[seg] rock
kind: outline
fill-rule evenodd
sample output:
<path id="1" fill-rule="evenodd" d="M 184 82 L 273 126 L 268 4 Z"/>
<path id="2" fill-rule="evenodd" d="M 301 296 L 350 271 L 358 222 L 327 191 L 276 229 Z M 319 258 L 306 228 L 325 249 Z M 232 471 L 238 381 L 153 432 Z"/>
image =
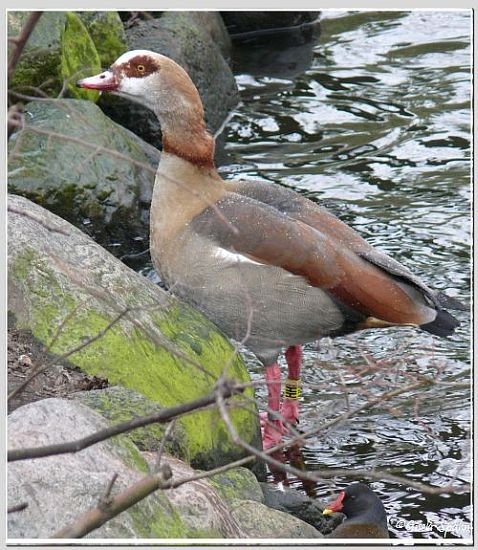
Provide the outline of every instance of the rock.
<path id="1" fill-rule="evenodd" d="M 232 508 L 232 514 L 234 518 L 248 538 L 290 539 L 295 538 L 321 538 L 324 536 L 312 526 L 288 514 L 269 508 L 265 505 L 259 502 L 251 500 L 237 501 Z"/>
<path id="2" fill-rule="evenodd" d="M 70 224 L 24 198 L 11 195 L 8 202 L 8 239 L 9 317 L 19 329 L 27 329 L 53 353 L 61 356 L 79 347 L 78 351 L 67 358 L 71 363 L 88 374 L 105 378 L 112 384 L 121 385 L 138 392 L 164 408 L 191 401 L 209 393 L 226 365 L 228 377 L 242 383 L 251 381 L 244 364 L 231 345 L 210 322 L 192 308 L 181 302 L 127 267 Z M 233 444 L 225 426 L 216 410 L 205 410 L 181 418 L 178 423 L 187 435 L 187 460 L 196 466 L 207 469 L 244 456 L 245 452 Z M 242 439 L 257 447 L 261 445 L 258 417 L 248 401 L 247 408 L 232 407 L 231 416 Z M 253 398 L 253 390 L 246 389 L 246 397 Z M 85 346 L 85 342 L 96 336 L 98 338 Z"/>
<path id="3" fill-rule="evenodd" d="M 268 506 L 272 508 L 291 515 L 311 525 L 323 534 L 328 534 L 341 522 L 341 518 L 338 513 L 333 516 L 324 516 L 322 513 L 325 506 L 316 500 L 294 489 L 286 487 L 277 488 L 277 486 L 266 483 L 260 483 L 264 496 L 264 503 Z"/>
<path id="4" fill-rule="evenodd" d="M 254 474 L 248 469 L 244 467 L 239 467 L 214 475 L 209 479 L 209 483 L 214 486 L 224 500 L 231 503 L 237 500 L 251 500 L 264 503 L 264 496 L 261 487 Z"/>
<path id="5" fill-rule="evenodd" d="M 114 11 L 86 11 L 77 13 L 88 31 L 94 43 L 100 58 L 102 68 L 108 68 L 120 55 L 128 50 L 126 39 L 126 34 L 118 12 Z"/>
<path id="6" fill-rule="evenodd" d="M 35 93 L 34 88 L 41 88 L 43 97 L 45 93 L 55 98 L 65 88 L 69 95 L 79 98 L 96 100 L 99 96 L 98 92 L 85 90 L 77 88 L 75 84 L 77 80 L 94 72 L 99 72 L 101 68 L 100 58 L 91 37 L 77 14 L 73 12 L 45 11 L 40 18 L 24 48 L 22 55 L 11 77 L 9 84 L 10 90 L 22 92 L 31 95 Z M 10 37 L 17 36 L 31 12 L 8 11 L 8 33 Z M 9 42 L 9 56 L 13 46 Z"/>
<path id="7" fill-rule="evenodd" d="M 253 36 L 272 35 L 271 31 L 277 32 L 286 30 L 291 33 L 293 27 L 304 27 L 313 22 L 318 18 L 319 12 L 299 11 L 276 11 L 272 12 L 250 11 L 223 11 L 221 15 L 233 40 L 240 38 L 248 38 Z"/>
<path id="8" fill-rule="evenodd" d="M 111 386 L 107 388 L 84 392 L 78 392 L 71 396 L 100 414 L 111 424 L 116 424 L 142 416 L 151 415 L 158 411 L 158 404 L 140 393 L 122 386 Z M 135 430 L 129 433 L 129 437 L 141 451 L 159 451 L 167 424 L 153 424 Z M 176 423 L 167 440 L 165 446 L 166 451 L 177 457 L 187 460 L 189 456 L 188 445 L 188 435 L 184 428 L 181 424 Z"/>
<path id="9" fill-rule="evenodd" d="M 184 67 L 196 85 L 203 101 L 208 127 L 214 132 L 219 128 L 229 112 L 239 101 L 238 89 L 232 72 L 221 52 L 225 52 L 229 55 L 230 43 L 220 16 L 215 12 L 164 12 L 159 19 L 140 21 L 126 31 L 129 49 L 148 49 L 170 57 Z M 106 94 L 101 99 L 102 110 L 115 121 L 130 129 L 149 143 L 159 148 L 161 144 L 161 135 L 159 123 L 153 113 L 143 106 Z"/>
<path id="10" fill-rule="evenodd" d="M 113 497 L 143 477 L 147 472 L 147 463 L 125 435 L 94 445 L 76 453 L 53 456 L 10 463 L 8 469 L 8 506 L 25 502 L 29 505 L 21 512 L 8 514 L 8 538 L 49 538 L 58 530 L 70 524 L 89 509 L 97 505 L 114 473 L 119 474 L 111 493 Z M 84 437 L 107 426 L 105 421 L 97 414 L 80 403 L 66 400 L 53 398 L 26 405 L 15 410 L 8 418 L 8 449 L 14 449 L 66 442 Z M 177 510 L 170 502 L 165 492 L 156 492 L 89 534 L 87 538 L 180 538 L 188 536 L 188 529 Z"/>
<path id="11" fill-rule="evenodd" d="M 103 245 L 113 250 L 118 255 L 126 251 L 140 251 L 148 247 L 149 233 L 149 207 L 156 169 L 159 161 L 159 152 L 128 131 L 115 124 L 92 102 L 68 99 L 47 101 L 32 101 L 26 105 L 25 128 L 13 135 L 9 141 L 9 190 L 13 193 L 23 195 L 47 208 L 85 231 Z"/>
<path id="12" fill-rule="evenodd" d="M 167 497 L 179 513 L 182 520 L 188 529 L 188 537 L 193 538 L 243 538 L 244 534 L 230 512 L 226 502 L 221 497 L 220 493 L 210 483 L 208 479 L 200 479 L 181 485 L 176 488 L 167 491 Z M 173 479 L 182 479 L 191 477 L 197 473 L 185 463 L 172 457 L 165 455 L 160 463 L 169 465 L 173 473 Z M 151 465 L 154 465 L 156 458 L 152 453 L 148 458 Z"/>
<path id="13" fill-rule="evenodd" d="M 242 499 L 250 495 L 258 499 L 257 488 L 244 490 L 244 485 L 253 486 L 251 474 L 242 467 L 214 476 L 214 480 L 206 478 L 196 479 L 167 490 L 158 490 L 89 534 L 86 538 L 175 538 L 319 538 L 320 534 L 310 526 L 291 516 L 271 509 L 255 500 Z M 130 432 L 96 444 L 75 453 L 11 462 L 8 469 L 8 507 L 23 503 L 28 505 L 23 511 L 8 514 L 8 537 L 17 539 L 32 538 L 49 538 L 98 504 L 114 473 L 119 474 L 110 493 L 113 498 L 150 473 L 157 471 L 157 453 L 147 452 L 141 453 L 132 441 Z M 8 416 L 8 450 L 68 442 L 83 438 L 108 426 L 106 420 L 86 405 L 75 400 L 52 398 L 21 406 Z M 160 466 L 169 466 L 174 481 L 188 479 L 199 473 L 181 461 L 163 452 Z M 230 481 L 241 479 L 234 498 L 230 498 L 232 489 Z M 222 481 L 226 484 L 224 493 L 221 486 Z"/>

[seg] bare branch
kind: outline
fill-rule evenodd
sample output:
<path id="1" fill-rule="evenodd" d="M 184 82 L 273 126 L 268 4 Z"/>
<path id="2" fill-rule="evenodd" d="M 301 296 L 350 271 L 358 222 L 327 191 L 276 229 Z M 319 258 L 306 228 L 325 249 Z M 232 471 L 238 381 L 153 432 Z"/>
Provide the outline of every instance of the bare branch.
<path id="1" fill-rule="evenodd" d="M 10 57 L 8 65 L 8 76 L 10 76 L 15 68 L 21 55 L 27 41 L 30 36 L 43 12 L 39 11 L 33 11 L 23 26 L 19 35 L 10 41 L 14 42 L 15 46 Z"/>
<path id="2" fill-rule="evenodd" d="M 112 503 L 111 492 L 116 481 L 118 477 L 118 473 L 115 472 L 109 482 L 103 494 L 100 498 L 98 503 L 98 507 L 103 510 L 105 510 L 110 507 L 111 503 Z"/>
<path id="3" fill-rule="evenodd" d="M 161 462 L 165 447 L 167 441 L 176 423 L 176 419 L 173 419 L 168 425 L 162 438 L 159 450 L 158 451 L 155 465 L 152 471 L 154 472 L 158 472 L 161 466 Z"/>
<path id="4" fill-rule="evenodd" d="M 12 506 L 7 509 L 7 513 L 12 513 L 21 511 L 27 508 L 28 507 L 28 503 L 26 502 L 25 502 L 15 505 Z"/>
<path id="5" fill-rule="evenodd" d="M 49 456 L 77 452 L 97 443 L 119 434 L 128 432 L 137 428 L 143 427 L 155 423 L 165 423 L 195 411 L 203 409 L 215 403 L 216 399 L 215 393 L 213 392 L 205 396 L 190 402 L 163 409 L 156 413 L 149 415 L 137 418 L 100 430 L 81 439 L 69 442 L 30 448 L 16 449 L 8 451 L 8 461 L 11 462 L 15 461 Z M 232 383 L 229 390 L 223 393 L 223 397 L 228 398 L 234 393 L 240 393 L 244 390 L 243 386 Z"/>
<path id="6" fill-rule="evenodd" d="M 7 123 L 8 129 L 7 127 L 8 134 L 7 132 L 8 138 L 13 133 L 15 129 L 24 125 L 23 114 L 22 108 L 17 104 L 11 106 L 8 110 Z"/>

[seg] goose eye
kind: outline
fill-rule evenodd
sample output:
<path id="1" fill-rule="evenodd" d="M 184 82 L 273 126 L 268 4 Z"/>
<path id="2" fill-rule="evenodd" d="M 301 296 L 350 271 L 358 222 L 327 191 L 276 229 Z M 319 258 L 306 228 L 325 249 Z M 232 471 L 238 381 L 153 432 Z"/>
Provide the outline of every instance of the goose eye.
<path id="1" fill-rule="evenodd" d="M 144 73 L 145 71 L 145 66 L 140 64 L 141 65 L 137 65 L 137 69 L 139 73 Z"/>

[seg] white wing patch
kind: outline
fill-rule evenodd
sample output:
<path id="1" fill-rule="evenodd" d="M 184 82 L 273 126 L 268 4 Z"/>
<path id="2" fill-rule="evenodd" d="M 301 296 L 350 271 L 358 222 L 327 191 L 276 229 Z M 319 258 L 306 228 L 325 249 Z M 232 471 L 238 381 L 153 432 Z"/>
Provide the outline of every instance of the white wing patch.
<path id="1" fill-rule="evenodd" d="M 266 265 L 259 262 L 253 260 L 239 253 L 235 252 L 219 247 L 217 247 L 214 252 L 214 257 L 219 260 L 225 260 L 231 263 L 247 263 L 257 265 Z"/>

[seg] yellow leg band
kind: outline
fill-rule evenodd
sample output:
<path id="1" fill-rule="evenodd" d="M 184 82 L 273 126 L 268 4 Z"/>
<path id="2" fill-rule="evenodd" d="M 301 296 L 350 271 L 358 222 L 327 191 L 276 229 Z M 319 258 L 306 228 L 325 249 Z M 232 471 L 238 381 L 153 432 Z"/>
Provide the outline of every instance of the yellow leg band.
<path id="1" fill-rule="evenodd" d="M 285 382 L 284 395 L 285 397 L 291 399 L 298 399 L 301 397 L 301 393 L 300 380 L 297 380 L 287 379 L 286 384 Z"/>

